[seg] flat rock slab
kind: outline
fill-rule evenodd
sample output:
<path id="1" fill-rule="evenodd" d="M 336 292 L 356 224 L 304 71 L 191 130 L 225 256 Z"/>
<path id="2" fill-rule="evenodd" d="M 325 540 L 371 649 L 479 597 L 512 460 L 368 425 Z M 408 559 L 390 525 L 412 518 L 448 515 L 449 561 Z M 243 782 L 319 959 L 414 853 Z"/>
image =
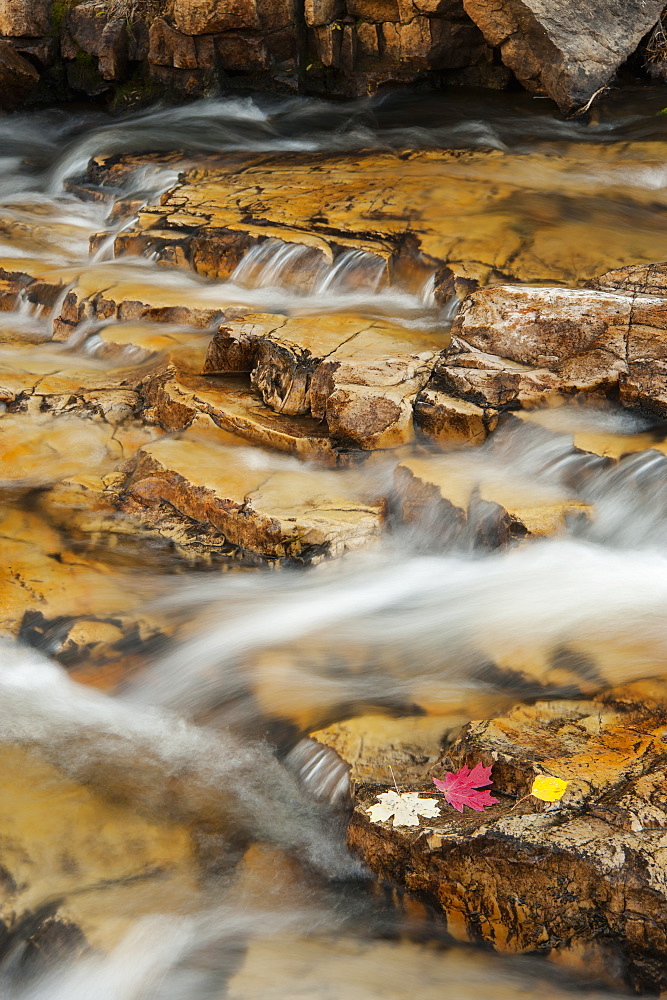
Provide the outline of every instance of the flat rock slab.
<path id="1" fill-rule="evenodd" d="M 491 4 L 486 0 L 462 0 L 465 10 L 493 46 L 500 46 L 501 58 L 528 90 L 549 94 L 565 112 L 581 107 L 601 88 L 610 82 L 618 68 L 636 49 L 643 36 L 658 22 L 664 6 L 662 0 L 601 0 L 582 2 L 569 0 L 500 0 Z"/>
<path id="2" fill-rule="evenodd" d="M 324 423 L 335 441 L 366 449 L 395 447 L 413 439 L 412 411 L 415 395 L 426 383 L 437 352 L 448 339 L 445 330 L 418 331 L 353 315 L 334 314 L 321 317 L 279 317 L 267 315 L 247 316 L 244 322 L 223 324 L 213 338 L 204 369 L 208 373 L 250 372 L 251 383 L 268 405 L 283 415 L 308 414 Z"/>
<path id="3" fill-rule="evenodd" d="M 469 723 L 435 766 L 425 764 L 421 775 L 415 775 L 414 761 L 403 778 L 400 767 L 394 769 L 400 791 L 431 791 L 431 776 L 478 763 L 493 766 L 493 793 L 500 801 L 479 814 L 466 810 L 461 815 L 443 802 L 438 819 L 423 819 L 416 829 L 371 822 L 367 809 L 379 793 L 393 787 L 391 780 L 362 786 L 348 835 L 350 845 L 381 878 L 391 880 L 442 909 L 453 937 L 485 942 L 502 951 L 538 951 L 621 986 L 639 990 L 664 989 L 665 976 L 659 959 L 667 944 L 667 799 L 665 795 L 664 747 L 667 736 L 666 693 L 660 683 L 642 683 L 611 691 L 591 702 L 552 702 L 520 707 L 487 723 Z M 548 806 L 530 797 L 514 808 L 517 800 L 529 793 L 534 777 L 545 773 L 570 782 L 561 801 Z"/>
<path id="4" fill-rule="evenodd" d="M 60 945 L 79 945 L 79 953 L 86 947 L 106 951 L 117 946 L 142 914 L 148 915 L 163 907 L 167 898 L 173 908 L 186 908 L 197 890 L 197 862 L 190 829 L 164 817 L 160 823 L 130 807 L 106 800 L 105 796 L 70 779 L 49 762 L 48 756 L 4 743 L 0 748 L 2 797 L 12 808 L 4 810 L 0 821 L 0 861 L 3 871 L 0 922 L 11 931 L 24 918 L 43 907 L 45 900 L 58 900 L 51 923 L 62 928 Z M 109 907 L 113 902 L 114 918 L 109 920 Z"/>
<path id="5" fill-rule="evenodd" d="M 353 155 L 324 155 L 281 153 L 279 157 L 248 156 L 184 171 L 182 182 L 164 195 L 160 203 L 140 210 L 137 224 L 117 236 L 115 253 L 155 254 L 164 264 L 190 267 L 207 277 L 228 278 L 249 249 L 271 237 L 311 249 L 310 263 L 327 264 L 347 250 L 364 250 L 386 264 L 389 279 L 411 286 L 445 263 L 454 275 L 477 280 L 579 283 L 614 267 L 657 260 L 665 251 L 656 215 L 664 212 L 666 196 L 657 190 L 630 185 L 629 178 L 642 165 L 660 170 L 665 160 L 664 143 L 628 143 L 628 147 L 583 143 L 524 156 L 498 151 L 450 151 L 372 152 Z M 587 181 L 585 196 L 573 187 L 572 176 L 593 177 L 599 170 L 599 181 Z M 628 233 L 626 220 L 630 205 L 637 223 L 634 234 Z M 108 162 L 110 174 L 119 169 L 117 156 Z M 104 162 L 96 164 L 95 177 L 105 174 Z"/>
<path id="6" fill-rule="evenodd" d="M 273 561 L 290 560 L 310 562 L 366 546 L 381 534 L 382 504 L 364 502 L 362 483 L 351 473 L 320 470 L 289 464 L 289 460 L 250 450 L 244 441 L 214 427 L 215 434 L 190 430 L 141 449 L 124 470 L 125 479 L 117 481 L 120 508 L 140 521 L 168 532 L 172 515 L 191 523 L 210 526 L 220 537 L 244 552 L 254 553 Z"/>
<path id="7" fill-rule="evenodd" d="M 625 406 L 639 407 L 661 415 L 667 414 L 667 394 L 664 369 L 667 362 L 667 307 L 664 296 L 595 290 L 506 286 L 498 286 L 476 291 L 464 302 L 452 328 L 452 345 L 439 360 L 428 388 L 461 398 L 480 407 L 487 419 L 502 410 L 537 405 L 552 397 L 582 394 L 618 397 Z"/>

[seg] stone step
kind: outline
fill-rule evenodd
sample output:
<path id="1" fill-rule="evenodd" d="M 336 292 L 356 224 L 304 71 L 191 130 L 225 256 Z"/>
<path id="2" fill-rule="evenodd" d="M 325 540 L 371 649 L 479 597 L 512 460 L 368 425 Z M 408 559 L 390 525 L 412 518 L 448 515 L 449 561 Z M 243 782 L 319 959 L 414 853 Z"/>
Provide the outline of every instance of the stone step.
<path id="1" fill-rule="evenodd" d="M 176 530 L 171 522 L 188 523 L 197 532 L 202 526 L 241 551 L 273 561 L 314 562 L 366 546 L 380 536 L 383 505 L 363 497 L 368 488 L 353 472 L 324 470 L 295 465 L 292 460 L 249 448 L 245 441 L 215 427 L 211 432 L 193 428 L 143 447 L 125 467 L 115 483 L 120 509 L 139 523 L 155 527 L 168 538 Z"/>
<path id="2" fill-rule="evenodd" d="M 236 434 L 254 444 L 292 454 L 302 459 L 330 466 L 342 466 L 360 461 L 363 453 L 336 448 L 322 422 L 307 416 L 294 416 L 279 414 L 264 405 L 243 377 L 222 377 L 181 374 L 172 366 L 144 380 L 142 393 L 146 407 L 143 414 L 144 419 L 157 423 L 167 431 L 182 430 L 207 418 L 223 430 Z"/>

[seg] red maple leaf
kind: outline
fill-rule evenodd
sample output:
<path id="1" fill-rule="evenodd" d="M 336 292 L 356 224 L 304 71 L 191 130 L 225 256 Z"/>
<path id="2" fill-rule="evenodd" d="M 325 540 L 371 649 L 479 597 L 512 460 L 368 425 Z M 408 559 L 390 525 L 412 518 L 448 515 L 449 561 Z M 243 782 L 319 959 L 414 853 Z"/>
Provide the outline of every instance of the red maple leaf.
<path id="1" fill-rule="evenodd" d="M 465 765 L 455 772 L 446 774 L 444 780 L 433 778 L 433 783 L 440 792 L 444 794 L 445 800 L 461 813 L 464 805 L 476 811 L 483 811 L 486 807 L 500 801 L 490 795 L 488 790 L 482 791 L 478 789 L 492 784 L 491 774 L 492 766 L 485 767 L 479 762 L 472 770 Z"/>

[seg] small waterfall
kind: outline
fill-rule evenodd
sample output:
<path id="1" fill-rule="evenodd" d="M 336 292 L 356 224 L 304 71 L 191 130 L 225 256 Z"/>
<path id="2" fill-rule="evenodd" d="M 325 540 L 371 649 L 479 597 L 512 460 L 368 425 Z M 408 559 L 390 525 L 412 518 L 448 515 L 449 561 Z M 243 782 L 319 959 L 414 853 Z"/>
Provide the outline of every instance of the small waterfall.
<path id="1" fill-rule="evenodd" d="M 319 249 L 301 244 L 293 244 L 272 238 L 250 249 L 236 268 L 231 279 L 236 284 L 248 288 L 284 288 L 302 295 L 339 295 L 360 292 L 375 294 L 380 290 L 386 279 L 386 261 L 378 255 L 364 250 L 345 250 L 332 264 L 328 263 Z"/>
<path id="2" fill-rule="evenodd" d="M 27 288 L 23 288 L 19 293 L 16 300 L 16 304 L 13 311 L 18 317 L 27 318 L 40 318 L 44 312 L 45 306 L 30 299 Z"/>
<path id="3" fill-rule="evenodd" d="M 435 308 L 436 304 L 435 291 L 435 272 L 427 278 L 422 287 L 420 294 L 420 302 L 427 308 Z"/>
<path id="4" fill-rule="evenodd" d="M 232 282 L 247 288 L 286 288 L 308 294 L 318 285 L 322 271 L 326 272 L 327 265 L 320 250 L 305 245 L 289 243 L 275 238 L 271 238 L 251 248 L 237 266 L 231 277 Z"/>
<path id="5" fill-rule="evenodd" d="M 386 278 L 386 261 L 378 255 L 362 250 L 350 250 L 343 253 L 335 262 L 316 290 L 320 294 L 331 293 L 343 294 L 362 290 L 368 292 L 377 293 Z"/>

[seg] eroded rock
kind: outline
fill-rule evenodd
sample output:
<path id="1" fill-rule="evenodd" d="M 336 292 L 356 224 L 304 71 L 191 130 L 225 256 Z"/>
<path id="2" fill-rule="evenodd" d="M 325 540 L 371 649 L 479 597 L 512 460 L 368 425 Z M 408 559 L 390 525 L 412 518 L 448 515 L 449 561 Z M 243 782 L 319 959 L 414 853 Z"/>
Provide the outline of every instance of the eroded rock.
<path id="1" fill-rule="evenodd" d="M 244 323 L 222 325 L 212 340 L 204 371 L 208 373 L 250 371 L 251 383 L 267 404 L 279 413 L 306 414 L 325 421 L 333 440 L 366 449 L 395 447 L 413 437 L 412 414 L 414 398 L 428 379 L 429 369 L 443 335 L 414 332 L 394 325 L 341 314 L 316 319 L 293 317 L 249 316 Z"/>

